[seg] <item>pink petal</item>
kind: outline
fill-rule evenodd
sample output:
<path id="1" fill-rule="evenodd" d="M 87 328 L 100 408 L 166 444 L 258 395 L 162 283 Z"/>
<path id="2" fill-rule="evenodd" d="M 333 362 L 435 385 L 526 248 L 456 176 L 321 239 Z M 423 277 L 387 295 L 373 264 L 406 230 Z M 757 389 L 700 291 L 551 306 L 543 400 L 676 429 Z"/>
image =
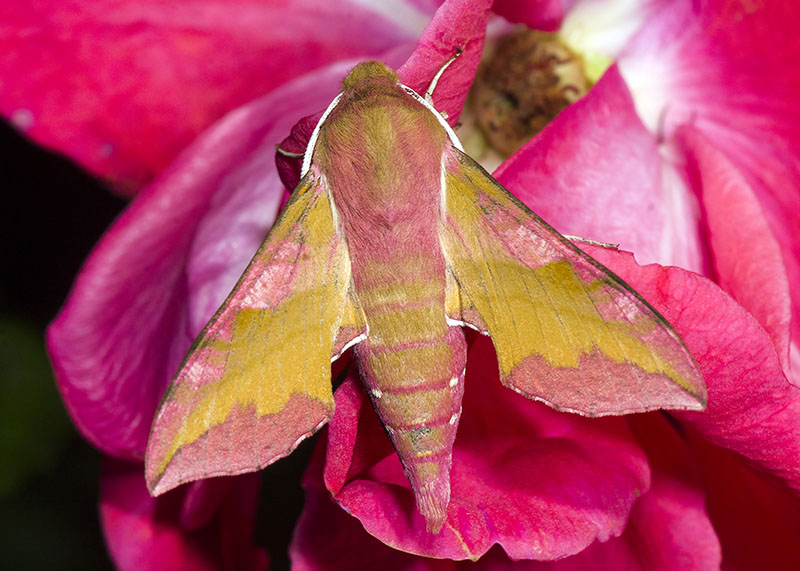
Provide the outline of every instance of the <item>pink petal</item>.
<path id="1" fill-rule="evenodd" d="M 456 125 L 482 53 L 486 25 L 492 0 L 446 0 L 437 11 L 433 18 L 420 37 L 414 51 L 403 66 L 398 69 L 401 82 L 424 95 L 432 79 L 443 65 L 461 49 L 462 53 L 448 68 L 442 77 L 433 95 L 434 105 L 437 110 L 445 113 L 451 125 Z"/>
<path id="2" fill-rule="evenodd" d="M 74 421 L 86 438 L 110 455 L 141 458 L 157 402 L 192 341 L 232 287 L 273 222 L 283 191 L 272 160 L 274 149 L 297 117 L 326 105 L 338 88 L 338 81 L 353 62 L 345 62 L 292 83 L 233 113 L 204 134 L 158 181 L 144 191 L 109 230 L 86 262 L 67 302 L 48 331 L 48 345 L 59 386 Z"/>
<path id="3" fill-rule="evenodd" d="M 691 460 L 686 444 L 662 414 L 652 413 L 645 415 L 631 415 L 628 420 L 638 439 L 647 452 L 653 475 L 651 488 L 635 505 L 624 533 L 619 537 L 604 543 L 596 542 L 578 555 L 547 565 L 554 570 L 561 571 L 568 569 L 633 569 L 686 570 L 719 569 L 721 556 L 719 542 L 705 509 L 704 496 L 697 476 L 691 467 Z"/>
<path id="4" fill-rule="evenodd" d="M 423 558 L 391 548 L 367 533 L 357 519 L 349 515 L 336 503 L 323 485 L 324 450 L 321 445 L 316 451 L 303 479 L 303 486 L 305 493 L 305 503 L 303 511 L 294 532 L 290 548 L 292 567 L 295 571 L 348 570 L 359 569 L 401 569 L 407 571 L 442 571 L 454 568 L 454 563 L 446 560 Z"/>
<path id="5" fill-rule="evenodd" d="M 692 469 L 686 445 L 662 415 L 651 414 L 629 417 L 638 438 L 647 449 L 650 463 L 654 470 L 652 487 L 638 499 L 631 512 L 627 526 L 620 537 L 594 543 L 578 554 L 554 562 L 511 561 L 503 551 L 495 547 L 478 560 L 475 564 L 417 557 L 389 547 L 367 533 L 357 520 L 340 508 L 322 485 L 323 458 L 320 446 L 306 473 L 303 484 L 306 492 L 306 504 L 294 534 L 291 549 L 293 568 L 307 571 L 364 568 L 438 570 L 467 568 L 499 570 L 506 569 L 554 570 L 659 569 L 719 569 L 720 546 L 704 508 L 704 498 Z"/>
<path id="6" fill-rule="evenodd" d="M 704 134 L 713 145 L 725 153 L 755 192 L 774 235 L 781 247 L 792 296 L 792 315 L 800 315 L 800 195 L 800 170 L 797 150 L 800 146 L 800 110 L 796 103 L 800 95 L 800 70 L 794 61 L 800 45 L 795 23 L 800 20 L 800 4 L 793 2 L 763 2 L 755 8 L 743 2 L 728 0 L 712 0 L 707 2 L 673 2 L 652 16 L 629 46 L 620 61 L 622 72 L 636 96 L 637 107 L 651 129 L 668 140 L 680 124 L 688 123 Z M 792 319 L 792 339 L 796 346 L 800 339 L 800 318 Z"/>
<path id="7" fill-rule="evenodd" d="M 778 479 L 752 469 L 747 460 L 737 454 L 710 444 L 695 436 L 690 439 L 694 452 L 694 462 L 699 465 L 705 482 L 707 507 L 722 545 L 724 569 L 745 571 L 755 569 L 788 570 L 796 568 L 797 548 L 800 543 L 800 497 Z"/>
<path id="8" fill-rule="evenodd" d="M 621 418 L 591 419 L 556 412 L 500 386 L 494 354 L 489 339 L 479 338 L 470 351 L 462 419 L 454 449 L 451 502 L 445 527 L 439 535 L 427 534 L 424 520 L 415 508 L 412 493 L 398 461 L 367 402 L 351 378 L 336 393 L 336 414 L 330 424 L 325 481 L 338 503 L 359 519 L 368 532 L 392 547 L 417 554 L 455 559 L 478 558 L 497 542 L 513 558 L 555 559 L 581 551 L 596 538 L 604 540 L 621 533 L 635 499 L 649 487 L 649 472 L 645 458 L 628 433 Z"/>
<path id="9" fill-rule="evenodd" d="M 101 490 L 100 513 L 106 541 L 115 565 L 122 570 L 171 570 L 175 569 L 212 570 L 228 569 L 245 570 L 267 569 L 267 553 L 251 544 L 260 480 L 256 474 L 230 479 L 230 489 L 213 520 L 203 526 L 187 529 L 179 523 L 183 490 L 156 498 L 150 496 L 145 486 L 141 465 L 108 460 L 104 464 Z"/>
<path id="10" fill-rule="evenodd" d="M 341 59 L 375 57 L 416 37 L 429 17 L 412 5 L 398 4 L 394 10 L 371 9 L 359 2 L 324 3 L 315 0 L 265 1 L 240 0 L 224 3 L 195 0 L 174 4 L 151 0 L 124 3 L 104 0 L 89 2 L 47 2 L 6 4 L 0 10 L 0 51 L 7 55 L 0 64 L 0 112 L 35 141 L 67 154 L 98 175 L 110 178 L 128 192 L 134 191 L 165 167 L 197 134 L 223 114 L 307 72 Z"/>
<path id="11" fill-rule="evenodd" d="M 603 571 L 611 569 L 706 570 L 719 569 L 721 556 L 719 542 L 704 507 L 704 497 L 692 469 L 686 444 L 661 414 L 654 413 L 628 417 L 639 439 L 646 448 L 653 471 L 652 488 L 636 502 L 624 533 L 619 537 L 603 542 L 596 542 L 576 555 L 552 562 L 512 562 L 501 552 L 494 550 L 475 564 L 476 569 L 506 570 L 522 569 L 533 571 Z"/>
<path id="12" fill-rule="evenodd" d="M 662 414 L 653 413 L 645 415 L 631 415 L 628 419 L 639 440 L 646 449 L 653 474 L 652 488 L 641 497 L 634 507 L 624 533 L 618 538 L 613 538 L 606 542 L 596 542 L 577 555 L 555 562 L 530 565 L 531 569 L 547 569 L 552 571 L 625 569 L 692 570 L 719 570 L 721 556 L 719 542 L 705 509 L 704 498 L 697 476 L 690 467 L 692 462 L 686 444 Z"/>
<path id="13" fill-rule="evenodd" d="M 753 464 L 785 481 L 796 492 L 800 492 L 800 400 L 800 390 L 787 381 L 770 338 L 754 318 L 712 283 L 698 275 L 673 267 L 637 266 L 631 256 L 595 247 L 585 247 L 587 251 L 619 275 L 640 293 L 675 327 L 699 365 L 708 389 L 708 404 L 705 412 L 674 412 L 675 416 L 695 428 L 704 438 L 717 445 L 734 451 L 749 459 Z"/>
<path id="14" fill-rule="evenodd" d="M 494 176 L 535 212 L 562 233 L 617 244 L 636 253 L 637 258 L 645 262 L 657 261 L 695 268 L 703 267 L 698 227 L 698 213 L 692 208 L 693 198 L 678 185 L 668 185 L 663 174 L 667 169 L 656 140 L 639 119 L 629 92 L 616 67 L 612 67 L 584 98 L 567 108 L 544 130 L 498 168 Z"/>
<path id="15" fill-rule="evenodd" d="M 523 2 L 516 0 L 495 0 L 492 11 L 513 23 L 521 23 L 530 28 L 547 31 L 557 31 L 563 19 L 574 0 L 530 0 Z"/>
<path id="16" fill-rule="evenodd" d="M 692 126 L 684 126 L 678 129 L 678 138 L 686 148 L 700 188 L 697 193 L 702 197 L 717 283 L 756 318 L 769 334 L 775 346 L 784 369 L 788 371 L 791 312 L 791 301 L 787 273 L 780 247 L 771 230 L 752 188 L 732 162 L 719 150 L 714 147 L 702 133 Z"/>

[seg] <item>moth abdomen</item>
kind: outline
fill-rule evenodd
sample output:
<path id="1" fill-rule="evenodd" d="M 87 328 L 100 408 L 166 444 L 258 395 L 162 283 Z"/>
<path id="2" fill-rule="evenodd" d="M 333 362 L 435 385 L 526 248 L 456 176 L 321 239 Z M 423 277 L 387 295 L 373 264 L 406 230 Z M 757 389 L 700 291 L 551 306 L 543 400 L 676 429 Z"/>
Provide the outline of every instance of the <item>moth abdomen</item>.
<path id="1" fill-rule="evenodd" d="M 460 416 L 464 385 L 463 371 L 466 360 L 466 344 L 462 329 L 447 326 L 441 308 L 438 315 L 443 325 L 442 335 L 397 343 L 393 347 L 378 343 L 375 347 L 368 339 L 356 347 L 363 382 L 375 409 L 399 457 L 417 498 L 418 508 L 427 521 L 429 530 L 438 531 L 444 523 L 449 497 L 449 477 L 452 460 L 452 448 Z"/>

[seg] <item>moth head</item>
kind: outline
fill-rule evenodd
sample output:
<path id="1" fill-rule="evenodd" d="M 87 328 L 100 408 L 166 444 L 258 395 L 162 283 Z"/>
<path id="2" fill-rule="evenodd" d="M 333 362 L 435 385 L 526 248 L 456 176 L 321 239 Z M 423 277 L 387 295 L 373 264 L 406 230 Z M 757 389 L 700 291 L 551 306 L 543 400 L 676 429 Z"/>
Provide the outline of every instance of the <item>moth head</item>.
<path id="1" fill-rule="evenodd" d="M 342 83 L 343 91 L 355 92 L 365 89 L 374 89 L 376 85 L 385 84 L 391 86 L 396 85 L 399 80 L 395 71 L 379 61 L 367 61 L 359 64 L 345 77 Z"/>

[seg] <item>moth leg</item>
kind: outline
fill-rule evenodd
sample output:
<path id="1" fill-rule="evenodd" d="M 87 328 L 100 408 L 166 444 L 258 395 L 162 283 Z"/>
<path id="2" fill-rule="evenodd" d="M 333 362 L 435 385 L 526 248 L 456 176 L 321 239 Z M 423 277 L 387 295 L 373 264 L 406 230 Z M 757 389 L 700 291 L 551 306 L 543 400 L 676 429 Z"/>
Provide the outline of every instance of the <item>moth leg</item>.
<path id="1" fill-rule="evenodd" d="M 302 158 L 304 157 L 304 153 L 296 153 L 284 150 L 278 145 L 276 145 L 276 152 L 284 156 L 291 158 Z"/>
<path id="2" fill-rule="evenodd" d="M 615 250 L 619 250 L 620 248 L 619 244 L 597 241 L 591 239 L 578 236 L 563 234 L 562 236 L 572 242 L 578 242 L 601 247 L 608 249 Z"/>

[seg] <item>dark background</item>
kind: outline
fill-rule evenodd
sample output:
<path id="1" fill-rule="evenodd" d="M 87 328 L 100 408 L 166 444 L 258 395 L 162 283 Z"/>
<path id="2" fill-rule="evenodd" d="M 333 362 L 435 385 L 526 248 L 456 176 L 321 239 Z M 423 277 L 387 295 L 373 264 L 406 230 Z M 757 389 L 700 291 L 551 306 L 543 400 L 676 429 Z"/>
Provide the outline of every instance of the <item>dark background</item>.
<path id="1" fill-rule="evenodd" d="M 86 256 L 127 202 L 66 159 L 42 149 L 0 120 L 0 179 L 3 185 L 4 204 L 0 208 L 0 474 L 0 569 L 18 570 L 35 569 L 91 570 L 112 568 L 102 538 L 97 507 L 100 454 L 79 436 L 63 407 L 44 349 L 44 331 L 66 298 L 74 278 Z M 255 541 L 269 549 L 273 569 L 289 568 L 286 549 L 294 523 L 303 504 L 299 481 L 313 445 L 307 441 L 296 453 L 263 471 L 263 489 Z"/>
<path id="2" fill-rule="evenodd" d="M 62 405 L 44 349 L 44 329 L 58 311 L 84 258 L 109 224 L 124 207 L 125 202 L 67 160 L 47 152 L 27 141 L 4 122 L 0 122 L 0 177 L 3 187 L 4 204 L 0 209 L 0 273 L 0 470 L 0 569 L 111 569 L 99 526 L 97 506 L 99 462 L 100 455 L 78 436 Z"/>

